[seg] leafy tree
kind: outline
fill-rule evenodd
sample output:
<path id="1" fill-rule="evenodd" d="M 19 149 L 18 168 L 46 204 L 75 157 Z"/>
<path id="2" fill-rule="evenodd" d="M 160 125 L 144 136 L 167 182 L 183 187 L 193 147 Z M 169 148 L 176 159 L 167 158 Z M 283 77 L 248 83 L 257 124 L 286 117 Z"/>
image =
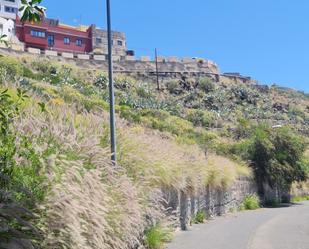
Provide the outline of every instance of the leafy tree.
<path id="1" fill-rule="evenodd" d="M 303 138 L 295 134 L 288 128 L 273 129 L 267 126 L 258 126 L 253 137 L 249 151 L 249 158 L 251 161 L 254 168 L 257 180 L 260 186 L 260 189 L 263 193 L 262 183 L 267 183 L 271 186 L 277 186 L 283 189 L 289 189 L 291 185 L 294 181 L 303 181 L 307 179 L 309 166 L 308 161 L 304 157 L 304 153 L 306 149 L 306 144 Z"/>

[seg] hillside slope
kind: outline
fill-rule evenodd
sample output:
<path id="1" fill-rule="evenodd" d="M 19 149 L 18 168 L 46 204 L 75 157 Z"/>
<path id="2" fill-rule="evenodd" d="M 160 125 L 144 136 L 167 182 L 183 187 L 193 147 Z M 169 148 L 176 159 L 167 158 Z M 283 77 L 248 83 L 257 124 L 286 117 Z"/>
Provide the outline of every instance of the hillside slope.
<path id="1" fill-rule="evenodd" d="M 167 241 L 171 223 L 165 210 L 162 191 L 169 190 L 193 192 L 210 186 L 217 189 L 229 187 L 239 176 L 253 177 L 253 171 L 249 165 L 250 158 L 246 149 L 259 122 L 289 127 L 293 135 L 286 137 L 295 139 L 300 151 L 295 159 L 302 158 L 307 142 L 309 111 L 309 100 L 304 93 L 274 87 L 268 88 L 251 85 L 215 82 L 209 78 L 164 81 L 164 89 L 157 91 L 153 82 L 144 82 L 121 75 L 116 76 L 115 83 L 116 88 L 118 144 L 119 162 L 115 168 L 109 161 L 108 96 L 106 75 L 98 70 L 83 68 L 48 60 L 26 57 L 0 57 L 0 82 L 2 110 L 10 114 L 7 120 L 11 121 L 10 132 L 12 139 L 1 139 L 2 147 L 9 148 L 0 155 L 8 155 L 7 151 L 11 151 L 10 166 L 3 172 L 10 177 L 9 184 L 3 184 L 16 201 L 37 215 L 31 221 L 40 231 L 40 235 L 32 242 L 36 248 L 131 248 L 145 247 L 153 248 L 152 236 L 161 241 Z M 21 222 L 6 231 L 6 237 L 18 239 L 18 234 L 12 230 L 24 231 L 29 226 Z M 18 242 L 8 240 L 0 245 L 7 248 Z M 307 167 L 307 161 L 302 163 L 300 167 Z M 294 179 L 306 179 L 303 175 Z M 276 132 L 274 139 L 279 138 Z"/>

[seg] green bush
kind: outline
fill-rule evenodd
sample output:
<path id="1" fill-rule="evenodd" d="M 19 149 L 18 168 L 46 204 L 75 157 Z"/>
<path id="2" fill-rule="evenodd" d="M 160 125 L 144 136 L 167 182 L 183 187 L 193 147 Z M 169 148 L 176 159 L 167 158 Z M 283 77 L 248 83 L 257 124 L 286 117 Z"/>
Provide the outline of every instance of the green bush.
<path id="1" fill-rule="evenodd" d="M 241 210 L 255 210 L 260 208 L 260 201 L 258 196 L 254 195 L 251 195 L 246 197 L 241 205 Z"/>
<path id="2" fill-rule="evenodd" d="M 0 75 L 1 75 L 0 79 L 0 83 L 4 83 L 6 82 L 4 81 L 16 79 L 14 78 L 23 74 L 23 68 L 19 62 L 19 61 L 13 58 L 9 57 L 0 57 Z"/>
<path id="3" fill-rule="evenodd" d="M 199 126 L 207 128 L 213 127 L 215 123 L 215 116 L 213 113 L 205 111 L 199 110 L 190 110 L 187 115 L 186 118 L 188 120 L 193 123 L 194 126 Z"/>
<path id="4" fill-rule="evenodd" d="M 107 89 L 108 85 L 108 80 L 106 76 L 104 75 L 100 75 L 96 77 L 94 83 L 94 85 L 98 88 L 102 90 L 105 89 Z"/>
<path id="5" fill-rule="evenodd" d="M 198 89 L 199 89 L 207 93 L 210 92 L 214 91 L 215 89 L 215 84 L 211 78 L 207 77 L 203 77 L 198 80 Z"/>
<path id="6" fill-rule="evenodd" d="M 281 187 L 284 189 L 289 189 L 291 185 L 294 181 L 305 181 L 308 176 L 309 161 L 304 159 L 304 153 L 307 146 L 304 139 L 287 128 L 273 129 L 265 125 L 257 127 L 249 150 L 249 157 L 254 167 L 257 180 L 261 188 L 261 183 L 267 182 L 271 185 L 276 185 Z"/>
<path id="7" fill-rule="evenodd" d="M 125 119 L 130 122 L 136 123 L 140 123 L 141 121 L 141 113 L 140 115 L 139 111 L 133 110 L 130 108 L 126 106 L 119 106 L 121 107 L 117 107 L 116 110 L 120 115 L 120 117 Z"/>
<path id="8" fill-rule="evenodd" d="M 294 197 L 293 197 L 291 201 L 294 203 L 306 201 L 309 201 L 309 196 L 296 196 Z"/>
<path id="9" fill-rule="evenodd" d="M 169 93 L 174 94 L 180 94 L 182 91 L 178 80 L 171 80 L 166 83 L 166 87 L 169 92 Z"/>
<path id="10" fill-rule="evenodd" d="M 145 244 L 148 249 L 163 249 L 165 244 L 166 243 L 170 242 L 172 239 L 172 233 L 171 229 L 167 228 L 165 228 L 161 225 L 160 224 L 156 225 L 147 230 L 145 234 Z"/>
<path id="11" fill-rule="evenodd" d="M 44 60 L 40 59 L 36 59 L 31 62 L 31 66 L 32 68 L 40 73 L 41 73 L 45 75 L 50 73 L 51 66 L 51 62 L 48 60 L 42 59 Z"/>
<path id="12" fill-rule="evenodd" d="M 192 223 L 195 224 L 199 224 L 204 223 L 205 219 L 206 221 L 206 216 L 204 211 L 198 211 L 197 213 L 192 220 Z"/>
<path id="13" fill-rule="evenodd" d="M 17 95 L 17 100 L 13 100 L 13 99 L 7 90 L 0 92 L 0 204 L 0 247 L 9 248 L 1 243 L 7 243 L 9 246 L 12 241 L 24 248 L 32 248 L 30 240 L 35 238 L 37 234 L 36 230 L 30 222 L 33 218 L 33 214 L 25 208 L 25 206 L 20 203 L 17 198 L 25 193 L 28 189 L 22 189 L 14 184 L 15 170 L 17 165 L 15 158 L 17 156 L 17 144 L 18 138 L 13 126 L 13 120 L 18 118 L 21 104 L 26 96 L 24 91 L 18 90 Z"/>

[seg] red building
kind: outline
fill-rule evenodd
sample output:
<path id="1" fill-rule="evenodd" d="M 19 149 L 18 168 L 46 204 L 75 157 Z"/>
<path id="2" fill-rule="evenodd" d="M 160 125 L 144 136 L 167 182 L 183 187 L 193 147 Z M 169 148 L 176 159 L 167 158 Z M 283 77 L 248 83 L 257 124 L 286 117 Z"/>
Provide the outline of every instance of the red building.
<path id="1" fill-rule="evenodd" d="M 53 50 L 61 52 L 82 53 L 88 53 L 92 51 L 92 31 L 91 26 L 85 31 L 69 26 L 61 25 L 58 20 L 45 18 L 39 23 L 32 23 L 28 22 L 24 23 L 20 22 L 20 20 L 17 16 L 16 23 L 16 34 L 20 41 L 25 43 L 26 48 L 29 47 L 38 48 L 44 50 Z"/>

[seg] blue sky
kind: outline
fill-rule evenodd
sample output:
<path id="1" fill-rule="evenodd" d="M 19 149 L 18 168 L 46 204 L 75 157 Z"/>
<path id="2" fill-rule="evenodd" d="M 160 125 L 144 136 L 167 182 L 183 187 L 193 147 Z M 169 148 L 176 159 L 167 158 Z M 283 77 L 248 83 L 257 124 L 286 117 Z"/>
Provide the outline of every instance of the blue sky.
<path id="1" fill-rule="evenodd" d="M 166 56 L 193 57 L 203 57 L 213 60 L 218 63 L 222 72 L 240 72 L 245 75 L 251 76 L 260 82 L 268 84 L 275 83 L 309 92 L 309 9 L 309 0 L 290 1 L 286 0 L 177 0 L 170 1 L 166 0 L 111 0 L 112 7 L 113 29 L 126 32 L 127 36 L 128 48 L 136 50 L 137 55 L 153 55 L 154 48 L 158 48 L 160 54 Z M 63 1 L 43 0 L 44 5 L 48 8 L 48 17 L 59 18 L 62 22 L 70 24 L 96 24 L 100 27 L 105 27 L 105 0 L 69 0 Z"/>

